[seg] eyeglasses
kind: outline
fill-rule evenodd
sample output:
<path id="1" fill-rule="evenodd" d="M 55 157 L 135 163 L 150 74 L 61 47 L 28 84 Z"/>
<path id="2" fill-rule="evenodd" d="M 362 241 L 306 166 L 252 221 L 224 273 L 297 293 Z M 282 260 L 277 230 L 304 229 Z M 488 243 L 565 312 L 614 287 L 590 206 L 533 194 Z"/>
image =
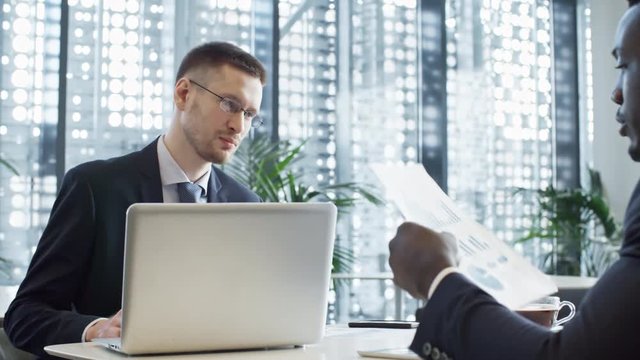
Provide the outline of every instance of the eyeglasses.
<path id="1" fill-rule="evenodd" d="M 204 86 L 193 80 L 189 79 L 187 80 L 220 99 L 219 105 L 221 110 L 228 113 L 235 114 L 242 112 L 243 116 L 243 119 L 251 124 L 251 127 L 257 128 L 263 124 L 263 119 L 254 111 L 247 110 L 243 108 L 238 102 L 232 99 L 221 96 L 215 93 Z"/>

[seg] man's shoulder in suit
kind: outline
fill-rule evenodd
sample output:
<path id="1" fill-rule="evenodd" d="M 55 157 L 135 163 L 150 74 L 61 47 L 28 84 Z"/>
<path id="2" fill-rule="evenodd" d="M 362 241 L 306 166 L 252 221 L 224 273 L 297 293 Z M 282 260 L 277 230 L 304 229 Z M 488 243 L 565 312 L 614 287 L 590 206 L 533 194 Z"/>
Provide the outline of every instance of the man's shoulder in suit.
<path id="1" fill-rule="evenodd" d="M 155 149 L 157 140 L 141 149 L 124 155 L 106 159 L 101 159 L 89 161 L 75 166 L 67 172 L 66 177 L 88 181 L 92 183 L 100 183 L 106 181 L 113 181 L 120 178 L 125 178 L 133 174 L 137 174 L 141 172 L 146 172 L 153 176 L 159 177 L 159 173 L 156 148 Z"/>
<path id="2" fill-rule="evenodd" d="M 262 202 L 262 199 L 257 194 L 241 183 L 215 166 L 212 166 L 212 176 L 216 176 L 220 183 L 222 191 L 227 193 L 225 197 L 226 201 L 231 202 Z"/>

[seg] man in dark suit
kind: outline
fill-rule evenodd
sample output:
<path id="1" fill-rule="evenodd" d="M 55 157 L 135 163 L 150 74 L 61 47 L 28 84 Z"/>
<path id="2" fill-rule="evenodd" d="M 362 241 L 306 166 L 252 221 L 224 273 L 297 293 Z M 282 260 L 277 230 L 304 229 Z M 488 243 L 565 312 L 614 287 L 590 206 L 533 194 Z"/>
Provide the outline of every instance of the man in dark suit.
<path id="1" fill-rule="evenodd" d="M 395 237 L 389 244 L 390 254 L 389 262 L 394 274 L 394 282 L 416 297 L 429 300 L 419 317 L 420 324 L 410 348 L 422 357 L 430 359 L 490 359 L 494 360 L 561 359 L 628 359 L 640 357 L 640 346 L 637 338 L 640 327 L 640 182 L 633 193 L 626 213 L 624 225 L 624 241 L 620 251 L 620 258 L 601 278 L 585 297 L 575 318 L 565 325 L 558 334 L 524 319 L 496 302 L 491 296 L 481 290 L 456 271 L 456 241 L 451 235 L 438 233 L 413 223 L 406 223 L 400 226 Z M 619 23 L 613 53 L 620 73 L 611 99 L 618 105 L 617 120 L 621 125 L 620 134 L 630 139 L 629 154 L 633 160 L 640 161 L 640 9 L 639 0 L 631 0 L 629 8 Z"/>
<path id="2" fill-rule="evenodd" d="M 142 202 L 259 202 L 259 197 L 212 165 L 224 163 L 234 152 L 251 127 L 262 123 L 258 116 L 266 74 L 264 68 L 255 57 L 228 43 L 211 42 L 192 49 L 184 58 L 177 73 L 173 95 L 175 112 L 168 132 L 141 150 L 118 158 L 86 163 L 71 169 L 66 175 L 25 278 L 5 316 L 4 327 L 14 346 L 40 356 L 46 356 L 42 347 L 53 344 L 87 341 L 100 337 L 120 337 L 120 332 L 124 236 L 126 211 L 131 204 Z"/>

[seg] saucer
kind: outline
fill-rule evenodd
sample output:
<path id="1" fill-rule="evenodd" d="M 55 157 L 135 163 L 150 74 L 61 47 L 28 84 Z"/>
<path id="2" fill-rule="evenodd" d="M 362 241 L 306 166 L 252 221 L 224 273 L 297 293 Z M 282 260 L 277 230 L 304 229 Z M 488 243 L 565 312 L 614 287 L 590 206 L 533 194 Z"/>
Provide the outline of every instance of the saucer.
<path id="1" fill-rule="evenodd" d="M 563 326 L 562 325 L 559 325 L 552 327 L 550 330 L 554 332 L 558 332 L 562 330 L 563 328 Z"/>

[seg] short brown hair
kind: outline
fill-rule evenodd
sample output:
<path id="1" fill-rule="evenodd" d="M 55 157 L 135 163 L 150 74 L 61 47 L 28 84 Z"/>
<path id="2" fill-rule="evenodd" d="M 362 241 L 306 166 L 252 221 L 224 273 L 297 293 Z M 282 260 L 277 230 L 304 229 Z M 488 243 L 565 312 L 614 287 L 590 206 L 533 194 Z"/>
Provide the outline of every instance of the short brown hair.
<path id="1" fill-rule="evenodd" d="M 242 71 L 259 79 L 264 86 L 266 82 L 266 71 L 261 63 L 252 55 L 243 50 L 237 46 L 227 42 L 209 42 L 198 46 L 189 51 L 180 64 L 176 77 L 176 82 L 185 75 L 186 71 L 203 66 L 218 66 L 226 64 L 233 66 Z"/>

